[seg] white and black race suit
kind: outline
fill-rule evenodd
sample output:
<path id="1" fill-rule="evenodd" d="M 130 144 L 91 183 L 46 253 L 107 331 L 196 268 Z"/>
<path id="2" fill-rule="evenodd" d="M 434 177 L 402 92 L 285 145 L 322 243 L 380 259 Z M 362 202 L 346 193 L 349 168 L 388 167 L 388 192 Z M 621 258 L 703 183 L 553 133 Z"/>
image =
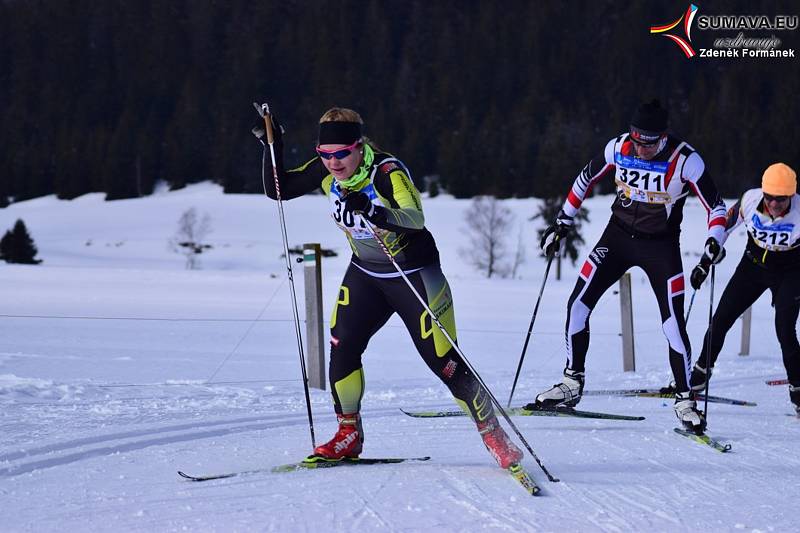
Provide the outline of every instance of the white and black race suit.
<path id="1" fill-rule="evenodd" d="M 583 373 L 590 335 L 589 318 L 600 297 L 631 267 L 638 266 L 645 272 L 657 299 L 664 333 L 669 345 L 669 359 L 678 392 L 688 391 L 691 351 L 683 314 L 685 284 L 679 241 L 683 205 L 690 191 L 694 192 L 708 211 L 707 232 L 722 244 L 725 237 L 725 206 L 700 156 L 690 145 L 670 135 L 661 151 L 651 160 L 636 158 L 634 148 L 626 133 L 609 141 L 602 153 L 588 163 L 576 178 L 563 207 L 567 215 L 574 216 L 594 184 L 606 176 L 613 176 L 616 186 L 616 195 L 609 224 L 583 265 L 567 306 L 566 335 L 567 368 Z"/>

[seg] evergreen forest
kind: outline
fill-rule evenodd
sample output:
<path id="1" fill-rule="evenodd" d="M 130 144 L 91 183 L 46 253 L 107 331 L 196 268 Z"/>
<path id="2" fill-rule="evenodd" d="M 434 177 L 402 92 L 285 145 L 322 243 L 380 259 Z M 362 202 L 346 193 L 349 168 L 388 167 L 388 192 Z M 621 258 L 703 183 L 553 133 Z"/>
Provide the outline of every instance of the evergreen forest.
<path id="1" fill-rule="evenodd" d="M 800 111 L 798 59 L 687 59 L 671 40 L 649 33 L 650 25 L 671 23 L 685 11 L 689 3 L 639 1 L 403 0 L 0 0 L 0 205 L 53 193 L 66 200 L 90 192 L 103 192 L 109 200 L 148 195 L 161 180 L 174 189 L 195 181 L 214 180 L 230 193 L 260 193 L 261 146 L 249 131 L 258 119 L 251 103 L 267 101 L 285 128 L 286 165 L 301 164 L 313 155 L 318 117 L 334 104 L 358 110 L 366 121 L 365 133 L 379 145 L 405 161 L 421 189 L 426 176 L 438 176 L 440 186 L 459 198 L 488 193 L 501 197 L 549 197 L 564 193 L 581 168 L 611 138 L 625 131 L 636 104 L 656 96 L 670 109 L 672 130 L 699 150 L 723 194 L 729 197 L 758 184 L 764 168 L 779 159 L 797 168 L 800 156 L 796 130 Z M 798 14 L 797 3 L 755 0 L 699 4 L 699 12 Z M 784 47 L 798 47 L 800 30 L 779 32 Z M 695 29 L 692 42 L 710 45 L 712 32 Z"/>

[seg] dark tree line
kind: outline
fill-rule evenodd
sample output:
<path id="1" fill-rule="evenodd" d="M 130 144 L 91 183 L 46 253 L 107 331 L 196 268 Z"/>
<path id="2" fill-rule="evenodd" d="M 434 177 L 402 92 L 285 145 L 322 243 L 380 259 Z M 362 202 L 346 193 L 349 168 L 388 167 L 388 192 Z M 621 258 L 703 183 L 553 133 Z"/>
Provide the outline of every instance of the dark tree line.
<path id="1" fill-rule="evenodd" d="M 426 0 L 290 0 L 259 2 L 200 0 L 0 0 L 0 204 L 56 192 L 62 199 L 102 190 L 110 200 L 149 194 L 159 179 L 176 189 L 190 182 L 210 179 L 222 184 L 227 192 L 259 192 L 261 148 L 249 133 L 256 117 L 250 102 L 267 100 L 287 129 L 287 163 L 301 163 L 312 153 L 318 117 L 331 105 L 356 108 L 367 120 L 366 134 L 408 163 L 419 186 L 424 175 L 439 175 L 444 188 L 459 197 L 490 193 L 501 196 L 561 195 L 581 166 L 613 136 L 625 130 L 634 106 L 643 99 L 658 96 L 671 107 L 673 128 L 699 150 L 724 193 L 730 196 L 756 183 L 764 167 L 780 159 L 797 166 L 800 154 L 795 132 L 800 110 L 798 60 L 686 60 L 671 41 L 648 34 L 649 25 L 674 20 L 686 6 L 672 2 L 610 2 Z M 792 2 L 732 1 L 724 7 L 730 13 L 797 13 Z M 795 32 L 784 32 L 780 37 L 797 46 Z"/>

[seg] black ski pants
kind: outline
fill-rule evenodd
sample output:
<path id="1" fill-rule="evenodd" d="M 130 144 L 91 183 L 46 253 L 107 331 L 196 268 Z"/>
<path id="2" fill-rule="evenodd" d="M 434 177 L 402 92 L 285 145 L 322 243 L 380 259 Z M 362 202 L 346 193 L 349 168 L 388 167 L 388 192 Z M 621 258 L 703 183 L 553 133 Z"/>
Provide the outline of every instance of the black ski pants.
<path id="1" fill-rule="evenodd" d="M 602 295 L 631 267 L 638 266 L 644 271 L 648 278 L 658 304 L 664 334 L 669 344 L 669 360 L 678 393 L 688 391 L 691 350 L 684 319 L 684 277 L 678 237 L 672 235 L 659 238 L 650 238 L 639 235 L 634 235 L 617 225 L 612 219 L 582 267 L 567 306 L 566 334 L 567 368 L 583 373 L 590 339 L 589 319 L 594 308 Z"/>
<path id="2" fill-rule="evenodd" d="M 712 319 L 710 348 L 711 366 L 712 369 L 722 348 L 726 335 L 736 321 L 767 289 L 772 292 L 772 303 L 775 309 L 775 329 L 782 353 L 784 363 L 790 383 L 795 386 L 800 386 L 800 344 L 798 340 L 796 328 L 797 320 L 800 313 L 800 268 L 786 269 L 769 269 L 756 264 L 745 254 L 740 261 L 733 275 L 725 288 Z M 709 331 L 707 330 L 704 339 L 703 349 L 698 358 L 697 365 L 706 369 L 706 356 L 709 345 Z"/>
<path id="3" fill-rule="evenodd" d="M 381 278 L 370 276 L 351 263 L 343 279 L 331 320 L 331 346 L 329 370 L 331 388 L 336 412 L 348 414 L 359 411 L 364 389 L 362 356 L 370 339 L 396 311 L 410 334 L 419 353 L 427 365 L 447 386 L 461 407 L 476 420 L 484 420 L 493 414 L 493 407 L 487 395 L 461 357 L 454 349 L 408 286 L 402 277 Z M 451 291 L 439 265 L 432 265 L 406 275 L 408 279 L 435 314 L 452 338 L 456 340 L 455 316 Z"/>

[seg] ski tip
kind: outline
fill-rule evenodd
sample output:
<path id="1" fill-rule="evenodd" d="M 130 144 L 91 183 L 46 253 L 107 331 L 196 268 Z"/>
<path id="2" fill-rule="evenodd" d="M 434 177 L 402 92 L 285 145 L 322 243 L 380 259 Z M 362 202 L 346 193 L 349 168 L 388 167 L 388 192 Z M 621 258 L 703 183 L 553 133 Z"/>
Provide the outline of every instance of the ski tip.
<path id="1" fill-rule="evenodd" d="M 519 482 L 522 487 L 532 496 L 540 495 L 541 489 L 536 483 L 533 478 L 524 468 L 520 463 L 515 463 L 508 467 L 507 470 L 515 480 Z"/>
<path id="2" fill-rule="evenodd" d="M 460 417 L 467 416 L 465 412 L 460 410 L 456 411 L 449 411 L 445 410 L 439 411 L 408 411 L 402 408 L 399 408 L 402 412 L 408 416 L 416 418 L 430 418 L 453 417 Z"/>

